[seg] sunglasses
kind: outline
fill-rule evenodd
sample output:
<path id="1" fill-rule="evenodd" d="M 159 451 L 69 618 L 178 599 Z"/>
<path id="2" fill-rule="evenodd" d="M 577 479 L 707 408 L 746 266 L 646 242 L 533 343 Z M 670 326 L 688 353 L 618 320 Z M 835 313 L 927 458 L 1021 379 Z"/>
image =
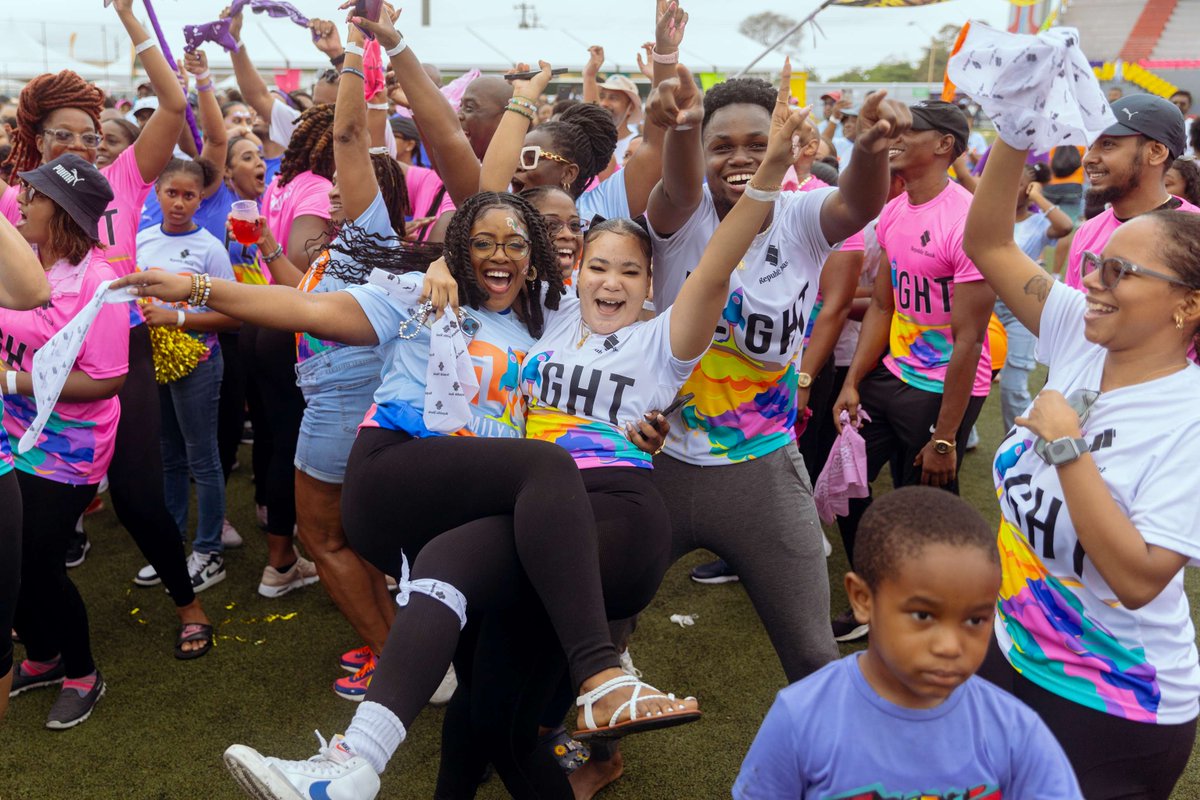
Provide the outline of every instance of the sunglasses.
<path id="1" fill-rule="evenodd" d="M 1155 278 L 1194 290 L 1200 288 L 1171 275 L 1146 268 L 1117 257 L 1105 258 L 1090 251 L 1083 251 L 1081 273 L 1085 277 L 1097 271 L 1101 287 L 1111 291 L 1126 274 L 1131 273 Z"/>
<path id="2" fill-rule="evenodd" d="M 509 258 L 515 261 L 526 258 L 532 249 L 529 242 L 522 238 L 512 238 L 502 243 L 493 239 L 480 237 L 471 239 L 469 243 L 473 255 L 482 260 L 491 259 L 498 250 L 502 249 Z"/>
<path id="3" fill-rule="evenodd" d="M 541 159 L 545 159 L 566 165 L 570 165 L 574 163 L 563 156 L 544 149 L 537 145 L 524 146 L 520 152 L 520 158 L 519 165 L 521 170 L 526 171 L 531 171 L 536 169 Z"/>
<path id="4" fill-rule="evenodd" d="M 39 193 L 33 185 L 28 183 L 22 182 L 21 185 L 21 199 L 27 204 L 32 203 L 39 195 Z"/>
<path id="5" fill-rule="evenodd" d="M 102 141 L 102 136 L 95 133 L 84 133 L 80 134 L 64 129 L 49 129 L 43 129 L 42 134 L 47 135 L 52 137 L 56 143 L 65 146 L 69 146 L 77 140 L 81 142 L 85 148 L 92 149 L 96 149 Z"/>
<path id="6" fill-rule="evenodd" d="M 550 238 L 554 237 L 565 228 L 569 230 L 573 235 L 580 235 L 586 232 L 589 228 L 588 224 L 578 219 L 572 219 L 567 222 L 564 222 L 558 219 L 549 217 L 543 217 Z"/>

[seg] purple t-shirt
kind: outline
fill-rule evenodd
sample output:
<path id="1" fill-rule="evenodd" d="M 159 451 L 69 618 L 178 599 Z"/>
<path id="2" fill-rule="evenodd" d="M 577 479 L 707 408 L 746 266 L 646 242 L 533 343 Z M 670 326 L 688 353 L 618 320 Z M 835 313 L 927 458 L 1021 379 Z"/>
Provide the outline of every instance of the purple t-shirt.
<path id="1" fill-rule="evenodd" d="M 860 652 L 832 663 L 779 692 L 746 757 L 732 791 L 734 800 L 842 800 L 880 798 L 952 797 L 997 800 L 1001 798 L 1051 798 L 1073 800 L 1082 798 L 1074 773 L 1060 745 L 1036 713 L 1008 693 L 974 675 L 937 706 L 926 710 L 900 707 L 884 699 L 868 684 L 859 666 Z"/>

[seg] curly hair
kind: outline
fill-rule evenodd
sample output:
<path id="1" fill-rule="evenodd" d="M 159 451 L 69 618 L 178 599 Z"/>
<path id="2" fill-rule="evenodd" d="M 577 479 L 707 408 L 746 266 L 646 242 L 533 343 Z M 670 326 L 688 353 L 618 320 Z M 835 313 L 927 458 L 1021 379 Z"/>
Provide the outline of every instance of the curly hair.
<path id="1" fill-rule="evenodd" d="M 733 78 L 715 85 L 705 94 L 703 102 L 704 114 L 703 131 L 717 111 L 727 106 L 737 104 L 746 104 L 757 105 L 765 109 L 768 115 L 773 114 L 776 101 L 778 97 L 778 89 L 766 81 L 755 78 Z"/>
<path id="2" fill-rule="evenodd" d="M 375 268 L 396 272 L 423 271 L 441 255 L 441 245 L 415 245 L 403 242 L 398 245 L 394 237 L 371 234 L 348 221 L 335 228 L 331 226 L 328 230 L 330 260 L 326 272 L 352 284 L 361 284 Z M 398 162 L 386 154 L 371 155 L 372 165 L 395 235 L 402 238 L 406 233 L 405 218 L 410 211 L 405 176 Z"/>
<path id="3" fill-rule="evenodd" d="M 280 187 L 285 186 L 301 173 L 308 171 L 332 181 L 335 170 L 333 138 L 334 104 L 323 104 L 311 107 L 299 116 L 294 132 L 282 157 L 279 175 Z"/>
<path id="4" fill-rule="evenodd" d="M 13 146 L 4 166 L 11 166 L 14 173 L 31 170 L 40 165 L 42 158 L 37 139 L 41 133 L 44 120 L 51 112 L 63 108 L 76 108 L 91 117 L 95 132 L 100 130 L 100 114 L 103 108 L 104 94 L 99 88 L 87 82 L 75 72 L 68 70 L 53 74 L 49 73 L 38 76 L 27 83 L 20 93 L 18 101 L 17 124 L 13 133 Z"/>
<path id="5" fill-rule="evenodd" d="M 1181 158 L 1175 160 L 1170 168 L 1178 171 L 1184 182 L 1183 198 L 1194 205 L 1200 203 L 1200 169 L 1192 158 Z"/>
<path id="6" fill-rule="evenodd" d="M 536 130 L 550 136 L 555 150 L 579 166 L 579 173 L 570 189 L 572 196 L 578 198 L 593 178 L 607 167 L 615 151 L 617 140 L 617 131 L 610 113 L 598 105 L 581 103 L 567 109 L 557 118 L 538 126 Z"/>
<path id="7" fill-rule="evenodd" d="M 533 337 L 539 337 L 543 333 L 544 322 L 542 294 L 546 308 L 557 309 L 565 291 L 555 252 L 543 218 L 527 199 L 510 193 L 481 192 L 469 197 L 458 209 L 447 228 L 443 253 L 450 271 L 458 284 L 460 303 L 477 309 L 485 302 L 488 293 L 478 285 L 470 250 L 471 231 L 477 218 L 485 211 L 495 208 L 509 209 L 517 213 L 525 224 L 530 238 L 530 265 L 536 269 L 536 278 L 528 280 L 513 307 Z"/>

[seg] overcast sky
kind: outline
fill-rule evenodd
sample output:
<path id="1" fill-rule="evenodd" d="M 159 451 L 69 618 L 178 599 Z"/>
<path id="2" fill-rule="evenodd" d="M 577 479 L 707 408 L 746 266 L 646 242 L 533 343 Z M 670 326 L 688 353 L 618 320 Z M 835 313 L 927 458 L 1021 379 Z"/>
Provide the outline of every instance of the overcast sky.
<path id="1" fill-rule="evenodd" d="M 809 34 L 800 60 L 826 76 L 856 66 L 871 66 L 893 55 L 912 61 L 941 26 L 978 18 L 998 26 L 1005 25 L 1011 5 L 1005 0 L 953 0 L 942 4 L 918 8 L 879 9 L 829 8 L 817 18 L 826 36 Z M 115 22 L 115 12 L 103 9 L 101 0 L 59 0 L 49 3 L 20 3 L 16 0 L 0 2 L 0 22 L 11 19 L 40 40 L 40 22 L 45 22 L 51 47 L 67 48 L 57 40 L 75 32 L 82 38 L 96 35 L 99 22 Z M 556 0 L 524 0 L 536 8 L 538 20 L 544 27 L 583 30 L 623 24 L 642 26 L 651 34 L 654 0 Z M 772 11 L 799 19 L 818 5 L 817 0 L 692 0 L 684 3 L 691 16 L 691 25 L 735 31 L 742 18 L 763 11 Z M 490 28 L 502 37 L 504 28 L 516 27 L 522 13 L 512 7 L 520 0 L 430 0 L 434 25 L 468 24 L 476 28 Z M 200 22 L 214 19 L 227 0 L 156 0 L 155 7 L 161 16 Z M 292 0 L 307 16 L 336 16 L 337 0 Z M 420 16 L 420 0 L 413 0 L 406 5 L 405 18 L 415 25 Z M 30 10 L 40 8 L 53 14 L 44 18 Z"/>

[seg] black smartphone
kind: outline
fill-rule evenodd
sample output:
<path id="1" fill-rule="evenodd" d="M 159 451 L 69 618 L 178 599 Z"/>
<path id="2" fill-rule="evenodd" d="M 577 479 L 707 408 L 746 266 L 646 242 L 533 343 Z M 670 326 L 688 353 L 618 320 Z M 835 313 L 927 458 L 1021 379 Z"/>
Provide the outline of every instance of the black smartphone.
<path id="1" fill-rule="evenodd" d="M 504 78 L 509 81 L 522 80 L 529 80 L 540 74 L 541 70 L 531 70 L 533 71 L 519 72 L 505 75 Z M 565 74 L 568 70 L 565 68 L 555 68 L 551 70 L 551 75 L 554 76 Z"/>
<path id="2" fill-rule="evenodd" d="M 660 412 L 665 417 L 667 417 L 679 409 L 684 404 L 694 399 L 694 393 L 687 393 L 676 398 L 667 408 Z"/>

